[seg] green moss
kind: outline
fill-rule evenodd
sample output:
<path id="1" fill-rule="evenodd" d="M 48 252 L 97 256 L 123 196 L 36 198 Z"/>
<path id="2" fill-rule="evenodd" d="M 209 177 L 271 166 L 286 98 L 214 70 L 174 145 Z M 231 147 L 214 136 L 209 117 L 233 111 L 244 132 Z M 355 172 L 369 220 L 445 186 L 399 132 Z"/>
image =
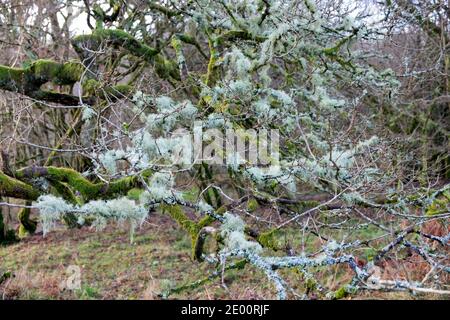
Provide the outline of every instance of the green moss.
<path id="1" fill-rule="evenodd" d="M 162 212 L 167 212 L 181 227 L 191 235 L 191 237 L 197 237 L 197 235 L 199 231 L 199 229 L 196 223 L 187 217 L 187 216 L 179 205 L 171 205 L 163 204 L 160 208 L 164 211 Z"/>
<path id="2" fill-rule="evenodd" d="M 15 68 L 11 68 L 4 66 L 0 65 L 0 87 L 6 90 L 12 91 L 16 91 L 23 92 L 24 83 L 26 83 L 26 75 L 24 69 Z"/>
<path id="3" fill-rule="evenodd" d="M 40 90 L 40 87 L 47 82 L 52 82 L 59 85 L 70 85 L 80 80 L 84 68 L 80 62 L 68 62 L 63 64 L 50 60 L 41 59 L 32 62 L 28 67 L 22 68 L 11 68 L 4 66 L 0 66 L 0 88 L 13 92 L 17 92 L 31 96 L 38 99 L 42 98 L 46 99 L 45 92 Z M 55 93 L 48 93 L 50 99 L 55 99 Z"/>
<path id="4" fill-rule="evenodd" d="M 317 288 L 317 282 L 312 278 L 307 278 L 305 282 L 305 285 L 308 290 L 313 291 Z"/>
<path id="5" fill-rule="evenodd" d="M 80 192 L 83 197 L 87 198 L 96 197 L 100 190 L 101 184 L 95 184 L 91 182 L 84 177 L 78 172 L 72 169 L 66 168 L 48 167 L 47 170 L 48 174 L 48 178 L 55 181 L 64 182 L 74 189 Z"/>
<path id="6" fill-rule="evenodd" d="M 207 226 L 213 222 L 214 218 L 207 216 L 203 217 L 198 223 L 192 220 L 187 216 L 179 205 L 171 205 L 163 204 L 161 208 L 163 212 L 167 212 L 184 230 L 188 232 L 191 238 L 191 245 L 192 259 L 200 261 L 202 260 L 201 256 L 202 256 L 204 244 L 207 236 L 208 235 L 203 228 Z"/>
<path id="7" fill-rule="evenodd" d="M 247 202 L 247 211 L 252 212 L 256 210 L 259 206 L 259 205 L 256 199 L 253 198 L 251 199 Z"/>
<path id="8" fill-rule="evenodd" d="M 345 287 L 342 287 L 340 288 L 336 291 L 334 293 L 334 299 L 341 299 L 347 296 L 348 294 L 348 293 Z"/>
<path id="9" fill-rule="evenodd" d="M 77 198 L 70 188 L 64 183 L 58 182 L 59 181 L 54 181 L 53 183 L 52 181 L 52 186 L 61 197 L 67 201 L 74 204 L 82 204 L 82 203 L 79 198 Z"/>
<path id="10" fill-rule="evenodd" d="M 133 86 L 124 84 L 114 85 L 116 86 L 107 87 L 105 90 L 105 92 L 111 96 L 121 97 L 125 96 L 129 96 L 132 92 L 134 88 Z"/>
<path id="11" fill-rule="evenodd" d="M 357 293 L 357 287 L 350 285 L 344 285 L 336 291 L 334 293 L 333 298 L 336 299 L 341 299 L 346 297 L 350 295 L 353 295 Z"/>
<path id="12" fill-rule="evenodd" d="M 193 260 L 202 261 L 202 256 L 204 244 L 206 239 L 207 235 L 208 234 L 200 232 L 193 236 L 192 235 L 191 243 L 192 253 L 191 251 L 192 258 Z"/>
<path id="13" fill-rule="evenodd" d="M 84 81 L 82 85 L 83 91 L 84 94 L 89 95 L 94 95 L 101 87 L 101 86 L 100 82 L 94 79 L 89 79 L 85 81 Z"/>
<path id="14" fill-rule="evenodd" d="M 216 210 L 216 214 L 223 215 L 227 210 L 226 206 L 222 206 L 220 207 Z"/>
<path id="15" fill-rule="evenodd" d="M 79 81 L 84 70 L 84 68 L 80 62 L 68 62 L 63 64 L 50 60 L 41 59 L 36 61 L 31 64 L 29 69 L 33 74 L 34 77 L 45 82 L 51 81 L 56 84 L 63 85 L 70 85 L 78 81 Z"/>
<path id="16" fill-rule="evenodd" d="M 203 245 L 205 235 L 200 234 L 200 230 L 198 226 L 195 222 L 188 218 L 179 205 L 167 205 L 165 204 L 161 206 L 162 212 L 167 212 L 184 230 L 188 232 L 191 238 L 192 258 L 198 260 L 201 256 Z"/>
<path id="17" fill-rule="evenodd" d="M 0 172 L 0 196 L 12 197 L 15 198 L 24 199 L 35 200 L 39 197 L 40 193 L 31 186 L 23 182 L 16 179 L 10 177 Z"/>
<path id="18" fill-rule="evenodd" d="M 177 55 L 182 54 L 182 47 L 181 42 L 179 36 L 180 35 L 175 34 L 171 39 L 171 44 L 175 51 Z"/>
<path id="19" fill-rule="evenodd" d="M 64 183 L 59 182 L 57 181 L 53 181 L 52 186 L 61 197 L 67 201 L 73 204 L 76 204 L 81 205 L 82 203 L 79 198 L 75 196 L 71 189 Z M 78 219 L 76 217 L 73 213 L 68 213 L 63 216 L 63 220 L 66 225 L 70 228 L 81 227 L 78 223 Z"/>
<path id="20" fill-rule="evenodd" d="M 129 199 L 137 201 L 139 200 L 141 195 L 144 191 L 145 190 L 137 188 L 133 188 L 128 191 L 127 196 Z"/>
<path id="21" fill-rule="evenodd" d="M 134 87 L 130 85 L 122 84 L 117 85 L 113 86 L 105 86 L 101 82 L 94 79 L 89 79 L 84 81 L 82 85 L 83 89 L 83 94 L 93 96 L 98 96 L 102 99 L 105 99 L 113 97 L 121 98 L 125 96 L 129 96 L 133 91 Z"/>
<path id="22" fill-rule="evenodd" d="M 436 215 L 448 212 L 449 211 L 450 201 L 450 190 L 446 190 L 443 192 L 426 208 L 425 213 L 428 216 Z"/>
<path id="23" fill-rule="evenodd" d="M 154 57 L 159 53 L 159 51 L 144 44 L 136 39 L 125 31 L 118 29 L 96 29 L 92 34 L 88 35 L 82 35 L 75 37 L 72 41 L 73 45 L 79 48 L 82 43 L 89 42 L 92 44 L 98 45 L 104 41 L 109 41 L 112 45 L 121 47 L 127 50 L 132 54 L 140 57 L 149 62 L 152 62 Z"/>
<path id="24" fill-rule="evenodd" d="M 208 64 L 206 78 L 206 83 L 204 83 L 208 86 L 213 86 L 214 84 L 217 80 L 217 68 L 216 64 L 218 60 L 219 54 L 212 39 L 209 39 L 208 44 L 209 42 L 210 55 L 210 59 Z"/>
<path id="25" fill-rule="evenodd" d="M 182 46 L 179 36 L 180 35 L 175 34 L 171 39 L 171 44 L 175 51 L 175 52 L 177 59 L 178 66 L 181 72 L 185 74 L 187 77 L 187 73 L 185 59 L 183 55 Z"/>
<path id="26" fill-rule="evenodd" d="M 212 217 L 207 215 L 208 216 L 203 217 L 198 223 L 198 227 L 201 228 L 202 228 L 209 225 L 216 220 Z"/>
<path id="27" fill-rule="evenodd" d="M 258 242 L 264 247 L 269 248 L 275 250 L 279 250 L 279 244 L 278 239 L 280 232 L 279 230 L 274 228 L 274 229 L 269 230 L 260 234 L 257 239 Z"/>
<path id="28" fill-rule="evenodd" d="M 164 79 L 168 79 L 171 77 L 177 80 L 180 80 L 180 76 L 179 72 L 178 65 L 175 61 L 165 59 L 162 55 L 157 55 L 154 60 L 153 64 L 157 75 Z"/>
<path id="29" fill-rule="evenodd" d="M 140 181 L 136 176 L 130 177 L 125 177 L 109 183 L 92 183 L 84 177 L 78 172 L 72 169 L 66 168 L 48 167 L 48 172 L 50 179 L 58 181 L 64 181 L 73 188 L 81 193 L 85 200 L 95 199 L 99 197 L 106 198 L 116 195 L 126 194 L 131 189 L 140 185 Z"/>
<path id="30" fill-rule="evenodd" d="M 30 235 L 34 234 L 35 231 L 37 226 L 37 221 L 30 218 L 30 214 L 31 212 L 30 208 L 22 208 L 18 213 L 18 219 L 20 223 L 19 228 L 19 233 L 18 231 L 19 238 L 24 238 Z M 32 203 L 27 203 L 28 206 Z"/>
<path id="31" fill-rule="evenodd" d="M 27 168 L 17 171 L 16 176 L 23 179 L 27 178 L 44 177 L 48 179 L 50 183 L 64 183 L 68 186 L 76 191 L 82 196 L 84 200 L 89 200 L 98 198 L 102 198 L 104 199 L 119 195 L 125 195 L 130 189 L 141 186 L 141 180 L 136 176 L 125 177 L 108 183 L 101 182 L 94 183 L 85 178 L 82 174 L 72 169 L 49 166 L 50 167 Z M 150 176 L 152 171 L 147 170 L 141 174 L 146 178 Z"/>
<path id="32" fill-rule="evenodd" d="M 377 251 L 375 249 L 371 248 L 367 249 L 366 248 L 365 253 L 366 259 L 369 261 L 373 261 L 373 260 L 376 256 L 377 255 Z"/>

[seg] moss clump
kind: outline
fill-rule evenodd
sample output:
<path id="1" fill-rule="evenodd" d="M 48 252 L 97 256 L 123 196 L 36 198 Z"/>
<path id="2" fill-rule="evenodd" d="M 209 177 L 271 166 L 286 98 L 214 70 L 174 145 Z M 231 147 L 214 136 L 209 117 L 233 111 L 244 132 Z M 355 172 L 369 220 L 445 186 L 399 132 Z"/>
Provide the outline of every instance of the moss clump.
<path id="1" fill-rule="evenodd" d="M 198 227 L 201 228 L 202 228 L 209 225 L 216 220 L 212 217 L 207 215 L 208 216 L 203 217 L 198 223 Z"/>
<path id="2" fill-rule="evenodd" d="M 317 282 L 312 278 L 307 278 L 305 282 L 305 286 L 309 291 L 313 291 L 316 290 L 317 286 Z"/>
<path id="3" fill-rule="evenodd" d="M 101 85 L 99 81 L 93 79 L 89 79 L 85 81 L 84 81 L 82 85 L 84 95 L 94 95 L 101 87 Z"/>
<path id="4" fill-rule="evenodd" d="M 109 87 L 106 88 L 105 91 L 109 96 L 113 96 L 119 98 L 121 98 L 125 96 L 129 96 L 133 91 L 134 87 L 130 85 L 122 84 L 118 84 L 120 85 L 117 85 Z"/>
<path id="5" fill-rule="evenodd" d="M 272 229 L 262 233 L 257 237 L 257 241 L 264 247 L 269 248 L 275 250 L 279 250 L 280 248 L 278 238 L 281 232 L 277 229 Z"/>
<path id="6" fill-rule="evenodd" d="M 207 233 L 200 231 L 194 236 L 193 235 L 191 240 L 192 250 L 192 258 L 193 260 L 202 261 L 202 257 L 204 244 L 206 240 L 207 234 Z"/>
<path id="7" fill-rule="evenodd" d="M 188 232 L 191 238 L 192 251 L 192 255 L 193 259 L 198 259 L 201 255 L 204 239 L 202 235 L 200 235 L 200 228 L 195 222 L 188 218 L 179 205 L 169 205 L 165 204 L 161 206 L 162 212 L 167 212 L 184 230 Z"/>
<path id="8" fill-rule="evenodd" d="M 84 81 L 82 85 L 84 94 L 90 96 L 98 96 L 103 99 L 114 97 L 119 98 L 130 95 L 133 91 L 133 86 L 124 84 L 121 84 L 113 86 L 104 86 L 101 82 L 94 79 L 89 79 Z"/>
<path id="9" fill-rule="evenodd" d="M 222 206 L 220 207 L 216 210 L 216 214 L 221 215 L 223 215 L 227 210 L 226 206 Z"/>
<path id="10" fill-rule="evenodd" d="M 192 260 L 202 261 L 203 248 L 206 238 L 208 234 L 204 228 L 213 222 L 214 218 L 207 216 L 203 218 L 197 223 L 189 218 L 183 211 L 179 205 L 171 205 L 163 204 L 161 208 L 163 212 L 167 212 L 183 229 L 188 232 L 191 238 Z"/>
<path id="11" fill-rule="evenodd" d="M 256 210 L 259 206 L 259 205 L 256 199 L 250 199 L 247 203 L 247 210 L 248 212 L 252 212 Z"/>
<path id="12" fill-rule="evenodd" d="M 167 212 L 179 225 L 191 235 L 191 237 L 197 236 L 199 229 L 199 228 L 195 222 L 188 218 L 179 205 L 171 205 L 163 204 L 160 208 L 164 211 L 162 212 Z"/>
<path id="13" fill-rule="evenodd" d="M 30 218 L 30 214 L 31 212 L 30 208 L 22 208 L 18 213 L 18 219 L 20 223 L 18 232 L 19 238 L 24 238 L 30 235 L 34 234 L 35 231 L 37 227 L 37 221 Z"/>
<path id="14" fill-rule="evenodd" d="M 6 90 L 23 92 L 24 83 L 26 82 L 25 74 L 25 70 L 17 68 L 12 68 L 0 65 L 0 87 Z"/>
<path id="15" fill-rule="evenodd" d="M 81 63 L 77 62 L 68 62 L 63 64 L 50 60 L 39 59 L 41 60 L 34 61 L 30 66 L 29 70 L 33 75 L 35 79 L 44 82 L 52 81 L 54 83 L 60 85 L 70 85 L 76 82 L 80 79 L 83 72 L 84 68 Z"/>
<path id="16" fill-rule="evenodd" d="M 217 50 L 215 41 L 211 39 L 207 42 L 209 43 L 210 53 L 210 58 L 207 69 L 206 78 L 205 84 L 208 86 L 213 86 L 214 84 L 217 80 L 217 64 L 219 56 L 219 54 Z"/>
<path id="17" fill-rule="evenodd" d="M 133 188 L 128 191 L 127 196 L 129 199 L 137 201 L 139 200 L 141 195 L 144 191 L 145 190 L 137 188 Z"/>
<path id="18" fill-rule="evenodd" d="M 0 66 L 0 88 L 9 91 L 21 93 L 37 99 L 68 104 L 78 103 L 78 99 L 74 96 L 48 91 L 44 91 L 40 89 L 43 84 L 50 82 L 60 85 L 71 85 L 80 80 L 84 68 L 80 62 L 68 62 L 63 64 L 50 60 L 39 59 L 33 62 L 26 68 L 11 68 L 4 66 Z"/>
<path id="19" fill-rule="evenodd" d="M 98 46 L 105 41 L 110 42 L 114 46 L 121 47 L 129 51 L 133 55 L 141 57 L 145 60 L 149 62 L 153 62 L 153 58 L 160 52 L 158 50 L 150 47 L 137 40 L 132 36 L 124 31 L 119 29 L 96 29 L 92 34 L 88 35 L 82 35 L 75 37 L 72 41 L 73 45 L 80 50 L 81 44 L 85 43 L 89 44 L 88 48 L 93 49 Z"/>
<path id="20" fill-rule="evenodd" d="M 175 51 L 177 55 L 182 55 L 182 47 L 181 42 L 179 36 L 180 35 L 175 34 L 171 39 L 171 44 Z"/>
<path id="21" fill-rule="evenodd" d="M 349 285 L 345 285 L 334 292 L 333 297 L 333 299 L 339 300 L 337 299 L 342 299 L 357 292 L 357 287 L 356 287 Z"/>
<path id="22" fill-rule="evenodd" d="M 446 190 L 443 192 L 426 208 L 425 213 L 428 216 L 436 215 L 448 212 L 450 208 L 449 209 L 450 203 L 450 190 Z"/>
<path id="23" fill-rule="evenodd" d="M 365 249 L 365 254 L 367 261 L 373 261 L 377 254 L 377 251 L 375 249 L 371 248 L 370 248 L 366 250 Z"/>
<path id="24" fill-rule="evenodd" d="M 85 200 L 91 200 L 99 197 L 106 198 L 116 195 L 126 194 L 129 190 L 140 185 L 140 181 L 136 176 L 132 177 L 125 177 L 109 183 L 93 183 L 87 179 L 78 172 L 72 169 L 67 168 L 47 167 L 49 178 L 52 180 L 66 182 L 71 187 L 79 192 Z"/>
<path id="25" fill-rule="evenodd" d="M 347 296 L 348 294 L 348 293 L 345 287 L 342 287 L 340 288 L 336 291 L 334 293 L 334 299 L 341 299 Z"/>
<path id="26" fill-rule="evenodd" d="M 40 193 L 31 186 L 23 182 L 16 179 L 10 177 L 0 172 L 0 196 L 3 196 L 31 200 L 35 200 L 39 197 Z"/>
<path id="27" fill-rule="evenodd" d="M 55 183 L 64 183 L 69 187 L 78 192 L 83 198 L 83 200 L 90 200 L 98 198 L 104 199 L 119 195 L 125 195 L 131 188 L 141 187 L 141 180 L 136 176 L 125 177 L 108 183 L 101 182 L 97 183 L 94 183 L 85 178 L 82 174 L 72 169 L 49 166 L 50 167 L 31 167 L 19 170 L 16 172 L 16 176 L 21 179 L 28 179 L 40 177 L 45 177 L 52 185 Z M 148 178 L 152 173 L 149 169 L 141 173 L 144 178 Z M 35 198 L 30 200 L 36 200 L 39 194 Z M 0 187 L 1 185 L 1 178 L 0 180 Z"/>
<path id="28" fill-rule="evenodd" d="M 174 79 L 178 80 L 182 79 L 180 77 L 178 66 L 178 64 L 174 61 L 165 59 L 162 55 L 157 55 L 154 60 L 153 66 L 154 64 L 156 74 L 160 77 L 164 79 L 168 79 L 171 77 Z"/>
<path id="29" fill-rule="evenodd" d="M 100 184 L 95 184 L 91 182 L 84 177 L 78 172 L 72 169 L 66 168 L 48 167 L 47 170 L 49 179 L 55 181 L 68 183 L 67 184 L 71 187 L 80 193 L 85 199 L 97 197 L 100 189 Z"/>

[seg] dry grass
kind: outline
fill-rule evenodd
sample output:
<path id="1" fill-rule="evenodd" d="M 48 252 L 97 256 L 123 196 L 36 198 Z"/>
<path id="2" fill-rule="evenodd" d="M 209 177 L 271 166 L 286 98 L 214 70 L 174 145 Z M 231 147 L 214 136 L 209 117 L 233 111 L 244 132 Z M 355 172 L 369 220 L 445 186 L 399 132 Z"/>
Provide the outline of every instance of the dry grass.
<path id="1" fill-rule="evenodd" d="M 131 245 L 128 230 L 110 226 L 103 232 L 98 233 L 87 228 L 53 232 L 44 238 L 40 235 L 34 235 L 19 243 L 5 247 L 0 247 L 0 272 L 10 271 L 14 276 L 0 284 L 0 298 L 5 299 L 144 299 L 149 300 L 160 299 L 160 293 L 169 288 L 201 279 L 214 269 L 209 265 L 193 262 L 190 257 L 190 238 L 167 217 L 156 215 L 136 234 L 135 244 Z M 171 296 L 171 298 L 208 299 L 271 299 L 276 298 L 274 289 L 262 273 L 249 265 L 242 271 L 231 271 L 226 274 L 222 283 L 220 278 L 196 289 Z M 326 271 L 319 270 L 317 274 L 323 277 L 323 284 L 336 288 L 350 280 L 351 271 L 344 267 Z M 436 297 L 423 295 L 412 297 L 407 293 L 362 292 L 351 299 L 388 299 L 422 298 L 432 299 Z M 81 287 L 76 290 L 69 290 L 63 285 L 68 278 L 67 267 L 73 265 L 81 269 Z M 300 292 L 304 290 L 302 277 L 296 272 L 283 271 L 283 275 L 293 287 Z M 410 272 L 419 272 L 414 269 L 421 263 L 409 266 Z"/>

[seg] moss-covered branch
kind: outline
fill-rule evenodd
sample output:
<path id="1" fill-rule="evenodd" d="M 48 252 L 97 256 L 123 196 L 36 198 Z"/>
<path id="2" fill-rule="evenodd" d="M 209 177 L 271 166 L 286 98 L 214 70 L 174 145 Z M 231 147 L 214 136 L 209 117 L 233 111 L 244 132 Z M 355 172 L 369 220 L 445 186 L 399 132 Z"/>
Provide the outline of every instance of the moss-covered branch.
<path id="1" fill-rule="evenodd" d="M 37 221 L 30 218 L 31 209 L 29 208 L 23 208 L 19 211 L 18 215 L 18 219 L 20 223 L 19 228 L 19 238 L 23 238 L 29 235 L 34 233 L 37 227 Z M 27 205 L 31 205 L 31 203 L 27 201 Z"/>
<path id="2" fill-rule="evenodd" d="M 43 193 L 28 183 L 37 178 L 46 178 L 56 192 L 72 203 L 79 203 L 76 194 L 81 195 L 82 199 L 86 201 L 99 198 L 104 199 L 110 198 L 119 195 L 124 195 L 133 188 L 142 187 L 140 178 L 136 176 L 126 177 L 107 183 L 103 182 L 95 183 L 85 178 L 81 173 L 69 168 L 50 167 L 29 167 L 17 171 L 14 178 L 0 172 L 0 196 L 10 197 L 32 201 L 36 200 Z M 18 216 L 20 223 L 19 235 L 22 237 L 33 233 L 36 228 L 37 222 L 30 219 L 30 208 L 24 208 L 19 211 Z M 68 219 L 64 221 L 70 226 L 74 226 L 75 222 L 68 215 Z M 151 172 L 145 172 L 143 176 L 149 176 Z"/>
<path id="3" fill-rule="evenodd" d="M 6 175 L 2 172 L 0 172 L 0 196 L 10 197 L 15 198 L 30 200 L 35 200 L 39 197 L 40 193 L 39 191 L 28 184 L 14 178 L 10 177 Z"/>
<path id="4" fill-rule="evenodd" d="M 95 103 L 94 97 L 96 92 L 92 90 L 84 90 L 84 93 L 89 95 L 81 99 L 77 96 L 40 89 L 45 83 L 52 83 L 56 85 L 72 85 L 81 79 L 86 71 L 86 80 L 83 84 L 83 89 L 92 89 L 92 81 L 96 81 L 96 69 L 94 61 L 95 55 L 102 44 L 122 49 L 126 52 L 142 59 L 154 67 L 157 74 L 162 78 L 180 80 L 180 74 L 177 62 L 163 57 L 159 50 L 151 47 L 143 43 L 124 31 L 117 29 L 95 29 L 92 34 L 76 36 L 72 40 L 72 45 L 81 59 L 88 69 L 81 63 L 77 61 L 62 63 L 43 59 L 37 60 L 27 67 L 21 68 L 16 68 L 0 65 L 0 89 L 26 95 L 34 99 L 66 105 L 91 104 Z M 112 95 L 119 94 L 119 98 L 127 95 L 132 91 L 132 87 L 125 85 L 118 85 L 104 88 L 103 93 Z M 103 99 L 104 94 L 97 97 Z M 89 80 L 91 83 L 86 84 Z"/>
<path id="5" fill-rule="evenodd" d="M 43 167 L 33 166 L 16 171 L 16 178 L 23 180 L 27 180 L 40 177 L 45 178 L 52 184 L 55 182 L 64 183 L 81 195 L 85 201 L 98 198 L 105 199 L 119 195 L 123 195 L 133 188 L 142 187 L 142 182 L 138 176 L 133 176 L 121 178 L 110 182 L 102 182 L 94 183 L 84 177 L 81 173 L 69 168 L 62 168 L 50 166 L 48 167 Z M 151 172 L 145 172 L 143 176 L 149 176 Z"/>
<path id="6" fill-rule="evenodd" d="M 54 61 L 41 59 L 33 62 L 30 66 L 23 68 L 11 68 L 6 66 L 0 65 L 0 89 L 23 94 L 35 99 L 58 103 L 66 105 L 75 105 L 79 103 L 79 98 L 69 94 L 58 93 L 50 91 L 42 90 L 41 86 L 50 82 L 57 85 L 72 85 L 79 80 L 83 72 L 84 68 L 80 63 L 74 61 L 63 63 L 59 63 Z"/>

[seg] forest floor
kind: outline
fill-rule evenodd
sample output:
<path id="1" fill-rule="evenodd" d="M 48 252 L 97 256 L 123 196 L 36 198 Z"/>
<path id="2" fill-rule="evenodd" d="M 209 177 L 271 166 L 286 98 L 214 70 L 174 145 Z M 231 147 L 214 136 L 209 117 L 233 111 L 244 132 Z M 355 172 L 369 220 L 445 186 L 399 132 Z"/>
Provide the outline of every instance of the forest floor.
<path id="1" fill-rule="evenodd" d="M 130 234 L 128 229 L 109 226 L 105 231 L 97 232 L 88 228 L 53 231 L 43 238 L 42 233 L 31 236 L 18 243 L 0 247 L 0 279 L 5 272 L 12 275 L 0 283 L 0 299 L 160 299 L 159 293 L 170 288 L 202 279 L 213 271 L 214 267 L 204 263 L 193 262 L 190 257 L 190 239 L 175 223 L 165 216 L 156 215 L 140 229 L 136 231 L 133 244 L 130 243 Z M 274 288 L 261 272 L 247 265 L 244 270 L 232 270 L 225 273 L 223 284 L 220 277 L 195 289 L 171 295 L 170 299 L 276 299 Z M 346 299 L 433 299 L 433 296 L 412 296 L 404 292 L 390 293 L 366 292 Z M 76 266 L 81 272 L 81 285 L 78 289 L 70 290 L 65 287 L 72 274 L 69 266 Z M 290 278 L 295 283 L 304 283 L 298 274 Z M 346 273 L 339 277 L 347 278 Z"/>

